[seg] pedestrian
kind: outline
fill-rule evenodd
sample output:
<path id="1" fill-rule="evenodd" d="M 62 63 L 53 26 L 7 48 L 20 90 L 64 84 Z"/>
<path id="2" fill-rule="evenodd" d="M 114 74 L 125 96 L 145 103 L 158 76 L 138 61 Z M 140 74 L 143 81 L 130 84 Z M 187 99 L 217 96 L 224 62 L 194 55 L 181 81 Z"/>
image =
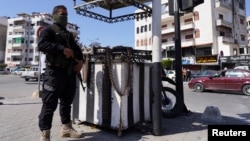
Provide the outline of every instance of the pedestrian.
<path id="1" fill-rule="evenodd" d="M 61 120 L 62 126 L 61 124 L 60 136 L 65 137 L 80 138 L 82 134 L 78 132 L 72 127 L 71 114 L 71 108 L 75 94 L 76 90 L 76 73 L 80 73 L 84 61 L 82 52 L 76 41 L 71 33 L 67 29 L 67 20 L 68 16 L 67 9 L 64 5 L 58 5 L 53 8 L 52 16 L 53 16 L 54 23 L 45 27 L 41 32 L 39 38 L 38 47 L 39 51 L 43 52 L 46 56 L 46 66 L 43 83 L 42 96 L 42 106 L 41 111 L 39 115 L 39 127 L 41 131 L 41 136 L 40 141 L 50 141 L 50 130 L 52 126 L 53 115 L 59 102 L 59 112 Z"/>
<path id="2" fill-rule="evenodd" d="M 186 68 L 182 68 L 183 81 L 187 80 L 186 79 L 186 72 L 187 74 Z"/>
<path id="3" fill-rule="evenodd" d="M 191 80 L 191 72 L 188 68 L 186 74 L 186 80 L 187 82 Z"/>

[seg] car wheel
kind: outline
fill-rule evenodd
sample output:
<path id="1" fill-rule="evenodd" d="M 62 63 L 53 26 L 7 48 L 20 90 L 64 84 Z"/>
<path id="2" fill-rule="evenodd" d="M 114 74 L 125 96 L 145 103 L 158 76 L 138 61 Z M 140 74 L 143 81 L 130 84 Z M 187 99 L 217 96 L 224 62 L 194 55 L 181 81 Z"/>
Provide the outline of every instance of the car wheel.
<path id="1" fill-rule="evenodd" d="M 203 92 L 204 91 L 204 87 L 203 84 L 199 83 L 196 83 L 194 86 L 194 90 L 197 92 Z"/>
<path id="2" fill-rule="evenodd" d="M 29 79 L 27 78 L 25 78 L 25 81 L 29 81 Z"/>
<path id="3" fill-rule="evenodd" d="M 243 86 L 242 90 L 243 94 L 248 95 L 246 96 L 250 96 L 250 85 L 247 85 Z"/>

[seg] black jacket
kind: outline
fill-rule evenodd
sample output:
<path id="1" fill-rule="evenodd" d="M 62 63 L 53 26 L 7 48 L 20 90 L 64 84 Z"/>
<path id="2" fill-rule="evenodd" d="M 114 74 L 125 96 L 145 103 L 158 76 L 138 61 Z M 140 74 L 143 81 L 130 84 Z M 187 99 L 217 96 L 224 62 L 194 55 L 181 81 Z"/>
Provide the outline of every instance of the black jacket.
<path id="1" fill-rule="evenodd" d="M 74 38 L 72 33 L 70 33 L 63 27 L 55 23 L 52 25 L 50 25 L 44 28 L 41 32 L 38 43 L 38 50 L 43 52 L 46 54 L 46 58 L 49 55 L 57 57 L 60 56 L 62 56 L 67 60 L 64 56 L 64 55 L 63 51 L 65 47 L 68 47 L 73 50 L 74 54 L 74 58 L 79 60 L 83 60 L 83 55 L 81 50 L 79 46 Z M 63 34 L 64 35 L 59 35 L 59 34 Z"/>

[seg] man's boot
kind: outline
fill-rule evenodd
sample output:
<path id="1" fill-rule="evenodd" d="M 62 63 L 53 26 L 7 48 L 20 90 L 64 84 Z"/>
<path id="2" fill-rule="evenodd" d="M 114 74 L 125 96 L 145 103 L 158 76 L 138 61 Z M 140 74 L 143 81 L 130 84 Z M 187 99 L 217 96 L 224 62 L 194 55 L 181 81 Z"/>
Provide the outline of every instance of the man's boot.
<path id="1" fill-rule="evenodd" d="M 41 136 L 40 141 L 50 141 L 50 130 L 44 130 L 41 132 Z"/>
<path id="2" fill-rule="evenodd" d="M 73 128 L 71 123 L 67 123 L 69 124 L 62 124 L 61 127 L 60 136 L 63 137 L 80 138 L 81 138 L 82 134 L 78 132 Z"/>

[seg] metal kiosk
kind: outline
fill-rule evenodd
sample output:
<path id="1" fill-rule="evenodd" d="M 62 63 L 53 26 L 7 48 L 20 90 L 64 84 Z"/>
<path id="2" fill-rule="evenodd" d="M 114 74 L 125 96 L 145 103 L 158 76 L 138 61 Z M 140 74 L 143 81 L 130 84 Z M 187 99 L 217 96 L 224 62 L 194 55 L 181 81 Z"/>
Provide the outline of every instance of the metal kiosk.
<path id="1" fill-rule="evenodd" d="M 103 127 L 106 127 L 114 129 L 118 131 L 118 136 L 121 136 L 123 130 L 140 123 L 152 121 L 152 100 L 151 75 L 151 51 L 135 50 L 129 47 L 123 47 L 119 46 L 114 48 L 102 47 L 93 48 L 85 53 L 86 61 L 82 69 L 83 83 L 86 86 L 85 91 L 80 88 L 73 104 L 73 119 L 89 123 Z"/>

